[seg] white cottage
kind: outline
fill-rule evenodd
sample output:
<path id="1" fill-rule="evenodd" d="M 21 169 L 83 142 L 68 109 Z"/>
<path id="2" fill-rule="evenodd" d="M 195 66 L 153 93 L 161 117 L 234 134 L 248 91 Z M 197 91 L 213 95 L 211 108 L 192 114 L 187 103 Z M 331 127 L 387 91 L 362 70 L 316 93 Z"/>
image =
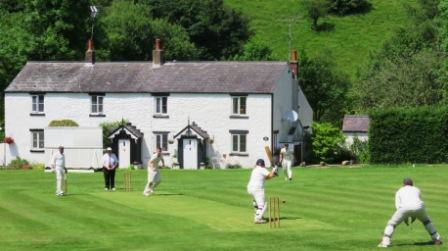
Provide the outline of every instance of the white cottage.
<path id="1" fill-rule="evenodd" d="M 236 62 L 226 61 L 204 62 L 163 62 L 163 53 L 157 41 L 152 62 L 95 62 L 93 47 L 90 42 L 85 62 L 28 62 L 5 91 L 5 119 L 6 135 L 15 139 L 13 155 L 35 162 L 46 162 L 44 130 L 52 120 L 71 119 L 83 127 L 98 127 L 101 122 L 128 121 L 109 135 L 115 153 L 120 157 L 120 166 L 125 167 L 132 163 L 143 164 L 147 162 L 156 146 L 161 147 L 167 163 L 186 168 L 196 169 L 205 164 L 222 167 L 229 164 L 247 167 L 253 166 L 257 158 L 263 158 L 267 161 L 264 145 L 276 150 L 282 142 L 295 146 L 297 159 L 300 160 L 303 130 L 312 122 L 312 111 L 297 82 L 297 55 L 293 52 L 291 62 Z M 298 121 L 291 114 L 298 115 Z"/>

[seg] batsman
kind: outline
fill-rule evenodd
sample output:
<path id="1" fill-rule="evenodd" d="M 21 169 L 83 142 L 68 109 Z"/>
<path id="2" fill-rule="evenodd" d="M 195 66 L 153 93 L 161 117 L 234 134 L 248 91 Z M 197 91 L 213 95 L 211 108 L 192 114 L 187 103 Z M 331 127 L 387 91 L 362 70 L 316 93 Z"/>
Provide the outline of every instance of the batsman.
<path id="1" fill-rule="evenodd" d="M 267 222 L 263 219 L 263 215 L 267 208 L 267 204 L 265 200 L 264 186 L 265 180 L 270 179 L 277 174 L 278 168 L 274 167 L 270 173 L 265 167 L 265 163 L 263 159 L 257 159 L 255 168 L 252 171 L 249 182 L 247 186 L 247 192 L 253 196 L 253 206 L 255 210 L 254 221 L 255 224 L 261 224 Z"/>

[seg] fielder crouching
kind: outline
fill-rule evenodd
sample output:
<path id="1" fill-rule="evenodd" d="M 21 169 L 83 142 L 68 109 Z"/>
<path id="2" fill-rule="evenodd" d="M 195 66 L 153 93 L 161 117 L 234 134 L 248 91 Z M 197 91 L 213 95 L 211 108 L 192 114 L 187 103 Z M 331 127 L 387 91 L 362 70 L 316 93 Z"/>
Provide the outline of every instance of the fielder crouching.
<path id="1" fill-rule="evenodd" d="M 265 203 L 264 184 L 265 180 L 269 179 L 275 176 L 277 171 L 276 166 L 270 173 L 265 167 L 265 162 L 261 159 L 257 159 L 256 166 L 251 173 L 250 180 L 247 186 L 247 190 L 249 194 L 253 196 L 253 205 L 255 210 L 254 223 L 257 224 L 265 223 L 267 222 L 263 219 L 263 215 L 267 208 L 267 203 Z"/>
<path id="2" fill-rule="evenodd" d="M 417 219 L 422 222 L 425 228 L 430 235 L 434 244 L 439 245 L 441 244 L 441 237 L 432 223 L 427 213 L 425 208 L 424 203 L 421 199 L 420 194 L 420 190 L 416 187 L 413 186 L 413 181 L 409 178 L 405 178 L 403 181 L 403 185 L 396 193 L 395 199 L 396 211 L 388 222 L 386 226 L 384 231 L 384 235 L 381 242 L 378 246 L 379 247 L 385 248 L 390 246 L 391 240 L 392 235 L 396 227 L 403 221 L 408 224 L 408 218 Z"/>

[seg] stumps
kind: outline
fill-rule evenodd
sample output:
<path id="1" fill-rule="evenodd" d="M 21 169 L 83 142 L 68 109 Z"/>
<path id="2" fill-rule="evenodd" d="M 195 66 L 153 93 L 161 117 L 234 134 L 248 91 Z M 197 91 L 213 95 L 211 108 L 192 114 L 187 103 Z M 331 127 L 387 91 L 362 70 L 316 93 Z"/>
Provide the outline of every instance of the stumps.
<path id="1" fill-rule="evenodd" d="M 280 226 L 280 202 L 279 197 L 269 197 L 269 227 L 272 228 L 279 228 Z"/>
<path id="2" fill-rule="evenodd" d="M 124 191 L 127 192 L 131 192 L 132 190 L 132 173 L 128 171 L 125 171 L 124 174 Z"/>

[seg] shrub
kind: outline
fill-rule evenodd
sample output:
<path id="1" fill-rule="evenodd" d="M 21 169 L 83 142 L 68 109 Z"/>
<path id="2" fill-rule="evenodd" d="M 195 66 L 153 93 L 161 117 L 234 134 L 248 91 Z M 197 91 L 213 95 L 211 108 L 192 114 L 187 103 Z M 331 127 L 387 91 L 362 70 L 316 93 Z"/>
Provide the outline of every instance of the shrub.
<path id="1" fill-rule="evenodd" d="M 41 163 L 33 163 L 30 167 L 30 169 L 42 171 L 45 169 L 45 164 Z"/>
<path id="2" fill-rule="evenodd" d="M 350 147 L 350 149 L 354 156 L 357 162 L 358 161 L 360 163 L 367 163 L 370 161 L 370 157 L 369 146 L 368 148 L 369 142 L 367 141 L 361 141 L 358 137 L 354 137 L 353 142 L 353 143 Z"/>
<path id="3" fill-rule="evenodd" d="M 18 158 L 17 158 L 13 160 L 8 164 L 8 168 L 11 169 L 30 169 L 30 166 L 28 161 L 24 159 Z"/>
<path id="4" fill-rule="evenodd" d="M 398 108 L 375 110 L 370 113 L 369 144 L 369 149 L 371 162 L 376 163 L 404 163 L 408 162 L 421 163 L 439 163 L 448 161 L 448 107 L 423 106 L 416 108 Z"/>
<path id="5" fill-rule="evenodd" d="M 74 121 L 69 119 L 64 119 L 60 120 L 53 120 L 49 123 L 49 127 L 76 127 L 80 126 Z"/>
<path id="6" fill-rule="evenodd" d="M 240 164 L 227 164 L 226 168 L 229 169 L 241 169 L 242 168 Z"/>
<path id="7" fill-rule="evenodd" d="M 104 147 L 109 146 L 111 146 L 111 142 L 108 137 L 111 133 L 123 124 L 125 124 L 129 121 L 125 120 L 119 120 L 121 121 L 104 122 L 99 125 L 102 127 L 103 135 L 103 145 Z"/>
<path id="8" fill-rule="evenodd" d="M 372 6 L 370 2 L 367 0 L 328 0 L 329 2 L 329 12 L 334 13 L 340 15 L 344 15 L 358 13 L 366 12 L 370 10 Z"/>
<path id="9" fill-rule="evenodd" d="M 313 123 L 312 127 L 313 131 L 311 140 L 312 140 L 313 151 L 315 155 L 320 161 L 329 162 L 334 162 L 339 160 L 341 155 L 347 153 L 342 146 L 345 138 L 340 130 L 329 123 Z"/>

